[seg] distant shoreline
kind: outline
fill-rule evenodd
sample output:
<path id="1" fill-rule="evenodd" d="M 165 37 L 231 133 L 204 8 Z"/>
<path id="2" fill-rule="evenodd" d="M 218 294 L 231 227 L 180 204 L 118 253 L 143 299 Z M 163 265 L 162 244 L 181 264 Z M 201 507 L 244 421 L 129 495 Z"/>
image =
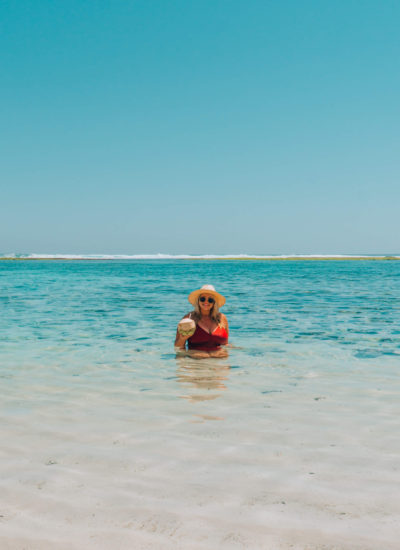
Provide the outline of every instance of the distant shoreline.
<path id="1" fill-rule="evenodd" d="M 296 256 L 246 257 L 226 256 L 216 257 L 173 257 L 159 258 L 155 257 L 143 258 L 113 258 L 107 257 L 106 258 L 74 257 L 0 257 L 0 261 L 91 261 L 180 261 L 366 261 L 400 261 L 400 256 L 395 256 L 387 255 L 385 256 Z"/>

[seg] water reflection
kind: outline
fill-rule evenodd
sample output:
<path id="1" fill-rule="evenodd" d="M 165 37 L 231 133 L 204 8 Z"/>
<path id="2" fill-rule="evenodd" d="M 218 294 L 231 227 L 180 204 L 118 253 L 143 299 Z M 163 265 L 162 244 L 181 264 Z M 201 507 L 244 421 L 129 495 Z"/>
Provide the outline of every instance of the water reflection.
<path id="1" fill-rule="evenodd" d="M 181 397 L 192 402 L 196 402 L 217 399 L 227 388 L 224 382 L 228 379 L 230 369 L 230 365 L 220 360 L 210 359 L 194 359 L 190 357 L 182 357 L 176 356 L 177 368 L 177 379 L 184 389 L 185 393 Z"/>

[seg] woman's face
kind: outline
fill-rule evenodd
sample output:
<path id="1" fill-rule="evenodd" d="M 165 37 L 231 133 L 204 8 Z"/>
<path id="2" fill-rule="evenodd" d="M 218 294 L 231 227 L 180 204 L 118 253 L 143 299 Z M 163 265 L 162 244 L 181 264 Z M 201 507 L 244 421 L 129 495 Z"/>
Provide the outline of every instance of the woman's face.
<path id="1" fill-rule="evenodd" d="M 214 305 L 215 301 L 213 297 L 210 295 L 206 294 L 202 294 L 199 298 L 199 303 L 200 311 L 203 313 L 209 313 L 212 309 Z"/>

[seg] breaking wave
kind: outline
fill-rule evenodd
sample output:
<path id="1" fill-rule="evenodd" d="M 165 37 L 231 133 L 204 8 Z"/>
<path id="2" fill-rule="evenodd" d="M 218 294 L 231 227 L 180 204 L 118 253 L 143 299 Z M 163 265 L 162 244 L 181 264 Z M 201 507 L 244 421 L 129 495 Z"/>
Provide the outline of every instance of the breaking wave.
<path id="1" fill-rule="evenodd" d="M 8 254 L 0 254 L 0 259 L 10 258 L 11 259 L 43 259 L 76 260 L 188 260 L 193 259 L 197 260 L 206 259 L 249 259 L 260 260 L 264 259 L 268 260 L 275 259 L 400 259 L 399 255 L 370 255 L 322 254 L 293 254 L 271 255 L 230 254 L 223 254 L 219 255 L 215 254 L 193 255 L 195 254 L 165 254 L 161 253 L 153 254 L 135 254 L 131 255 L 125 254 L 39 254 L 35 253 L 25 254 L 10 253 Z"/>

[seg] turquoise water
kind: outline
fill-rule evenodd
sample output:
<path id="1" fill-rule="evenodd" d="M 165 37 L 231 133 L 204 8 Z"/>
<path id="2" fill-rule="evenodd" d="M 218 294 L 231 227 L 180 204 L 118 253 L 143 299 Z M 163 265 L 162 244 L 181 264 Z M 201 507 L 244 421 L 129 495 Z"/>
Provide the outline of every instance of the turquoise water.
<path id="1" fill-rule="evenodd" d="M 10 537 L 21 530 L 20 518 L 29 518 L 33 533 L 42 526 L 39 518 L 55 494 L 59 500 L 58 512 L 48 512 L 48 533 L 53 532 L 53 549 L 58 531 L 66 525 L 69 509 L 85 489 L 85 497 L 80 505 L 81 531 L 71 535 L 70 548 L 79 547 L 83 531 L 87 548 L 102 548 L 101 541 L 118 538 L 123 519 L 129 526 L 129 545 L 144 535 L 143 544 L 176 547 L 175 534 L 186 549 L 189 538 L 199 548 L 232 547 L 231 533 L 248 548 L 275 548 L 297 548 L 287 532 L 302 515 L 309 548 L 323 547 L 314 529 L 315 514 L 344 540 L 340 548 L 396 547 L 400 512 L 395 487 L 399 483 L 397 421 L 400 414 L 398 373 L 400 365 L 400 263 L 395 261 L 39 261 L 0 261 L 0 387 L 4 401 L 0 418 L 5 444 L 0 465 L 7 470 L 11 486 L 3 488 L 4 510 Z M 186 295 L 203 284 L 213 284 L 228 300 L 223 309 L 230 323 L 230 358 L 201 360 L 175 358 L 173 346 L 177 321 L 191 309 Z M 86 524 L 95 506 L 97 516 L 91 532 Z M 237 512 L 244 518 L 242 526 L 229 523 Z M 264 526 L 272 522 L 280 532 L 274 537 Z M 375 501 L 365 495 L 365 484 L 371 484 Z M 180 520 L 188 512 L 194 523 Z M 378 513 L 380 527 L 372 528 Z M 136 520 L 126 519 L 134 509 Z M 107 480 L 112 471 L 112 488 Z"/>
<path id="2" fill-rule="evenodd" d="M 324 342 L 332 354 L 344 354 L 350 362 L 358 364 L 364 360 L 400 355 L 400 263 L 393 261 L 275 261 L 152 261 L 99 261 L 8 261 L 0 263 L 2 314 L 0 320 L 2 365 L 16 366 L 22 361 L 61 361 L 68 369 L 68 361 L 100 364 L 103 360 L 116 365 L 125 360 L 136 361 L 140 354 L 170 360 L 176 323 L 190 308 L 186 298 L 189 292 L 207 282 L 213 283 L 228 298 L 224 311 L 230 321 L 231 342 L 243 349 L 234 353 L 235 360 L 244 361 L 257 357 L 266 362 L 278 353 L 287 360 L 293 345 L 306 345 L 310 353 Z"/>

